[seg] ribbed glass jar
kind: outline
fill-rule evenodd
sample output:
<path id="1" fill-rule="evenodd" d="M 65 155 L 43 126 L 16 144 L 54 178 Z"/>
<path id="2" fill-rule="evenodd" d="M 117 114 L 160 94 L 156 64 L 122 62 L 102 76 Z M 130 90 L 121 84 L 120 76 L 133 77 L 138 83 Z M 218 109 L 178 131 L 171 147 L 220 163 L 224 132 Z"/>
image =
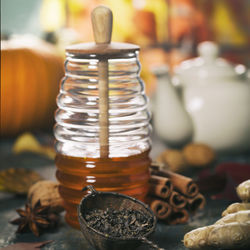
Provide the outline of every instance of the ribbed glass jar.
<path id="1" fill-rule="evenodd" d="M 84 55 L 66 53 L 65 73 L 57 100 L 58 109 L 55 116 L 56 124 L 54 130 L 57 154 L 56 161 L 57 169 L 57 178 L 60 183 L 60 194 L 64 198 L 66 211 L 66 219 L 73 227 L 78 227 L 76 208 L 84 194 L 80 190 L 85 186 L 91 184 L 99 191 L 113 191 L 127 194 L 143 200 L 147 192 L 148 184 L 150 159 L 148 155 L 150 150 L 150 134 L 151 128 L 149 123 L 150 117 L 147 107 L 148 100 L 144 92 L 144 85 L 139 76 L 140 66 L 138 59 L 138 52 L 132 52 L 114 55 L 108 59 L 109 81 L 109 157 L 104 159 L 100 157 L 99 127 L 99 118 L 98 63 L 103 57 L 91 54 Z"/>

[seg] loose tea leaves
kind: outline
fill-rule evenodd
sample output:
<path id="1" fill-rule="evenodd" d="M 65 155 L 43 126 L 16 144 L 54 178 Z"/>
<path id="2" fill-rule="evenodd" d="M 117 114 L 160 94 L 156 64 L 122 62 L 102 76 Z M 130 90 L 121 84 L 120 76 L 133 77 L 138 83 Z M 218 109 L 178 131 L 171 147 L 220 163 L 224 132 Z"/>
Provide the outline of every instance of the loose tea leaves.
<path id="1" fill-rule="evenodd" d="M 106 236 L 114 237 L 131 238 L 144 236 L 147 232 L 148 233 L 153 226 L 153 218 L 137 210 L 128 209 L 118 210 L 107 208 L 106 210 L 102 210 L 98 209 L 97 210 L 93 210 L 86 214 L 85 217 L 87 224 L 94 229 L 102 233 Z"/>

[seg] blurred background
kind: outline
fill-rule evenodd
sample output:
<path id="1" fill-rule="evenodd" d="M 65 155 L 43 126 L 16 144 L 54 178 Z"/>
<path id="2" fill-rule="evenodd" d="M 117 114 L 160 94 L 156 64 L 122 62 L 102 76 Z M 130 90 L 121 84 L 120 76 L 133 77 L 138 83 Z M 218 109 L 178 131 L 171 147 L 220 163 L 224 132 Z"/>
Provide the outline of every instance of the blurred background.
<path id="1" fill-rule="evenodd" d="M 141 46 L 139 57 L 142 66 L 141 77 L 145 84 L 146 93 L 150 100 L 153 126 L 151 158 L 175 172 L 184 173 L 190 176 L 199 175 L 198 180 L 200 191 L 204 193 L 219 194 L 213 198 L 236 200 L 235 186 L 249 178 L 250 146 L 250 83 L 249 79 L 250 53 L 250 0 L 1 0 L 1 87 L 0 168 L 43 166 L 53 164 L 55 155 L 53 129 L 57 95 L 59 90 L 60 82 L 64 75 L 65 47 L 70 44 L 94 41 L 92 31 L 90 13 L 98 4 L 106 4 L 114 13 L 112 41 L 135 43 Z M 54 164 L 47 175 L 54 176 Z M 204 43 L 200 48 L 200 44 L 205 41 L 211 41 L 215 43 Z M 219 49 L 221 58 L 217 58 Z M 221 158 L 216 156 L 222 152 Z"/>
<path id="2" fill-rule="evenodd" d="M 141 76 L 145 82 L 147 95 L 152 98 L 156 89 L 156 80 L 150 69 L 156 65 L 167 64 L 171 74 L 175 66 L 179 65 L 184 60 L 197 56 L 196 48 L 200 42 L 210 40 L 219 44 L 221 51 L 221 56 L 234 63 L 239 63 L 250 66 L 249 53 L 249 11 L 250 1 L 240 0 L 136 0 L 3 0 L 1 4 L 1 84 L 1 136 L 15 136 L 24 131 L 46 129 L 51 128 L 53 123 L 53 116 L 55 108 L 55 100 L 60 80 L 63 76 L 64 49 L 68 44 L 93 41 L 93 37 L 90 16 L 91 10 L 100 4 L 105 4 L 112 9 L 114 17 L 114 23 L 112 40 L 115 41 L 135 43 L 141 46 L 140 61 L 142 65 Z"/>

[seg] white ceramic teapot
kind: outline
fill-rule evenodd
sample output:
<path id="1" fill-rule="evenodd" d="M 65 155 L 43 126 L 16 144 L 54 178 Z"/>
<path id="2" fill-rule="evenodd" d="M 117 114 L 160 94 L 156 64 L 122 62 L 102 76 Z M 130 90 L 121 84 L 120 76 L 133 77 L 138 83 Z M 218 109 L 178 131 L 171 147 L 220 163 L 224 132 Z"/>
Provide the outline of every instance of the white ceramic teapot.
<path id="1" fill-rule="evenodd" d="M 181 146 L 190 141 L 206 143 L 218 151 L 231 152 L 242 152 L 250 150 L 250 85 L 249 78 L 246 77 L 246 69 L 242 64 L 235 67 L 222 58 L 218 58 L 218 46 L 211 42 L 203 42 L 198 47 L 199 57 L 182 62 L 176 69 L 171 83 L 166 66 L 155 68 L 153 71 L 158 78 L 154 114 L 154 127 L 158 135 L 166 141 L 170 146 Z"/>

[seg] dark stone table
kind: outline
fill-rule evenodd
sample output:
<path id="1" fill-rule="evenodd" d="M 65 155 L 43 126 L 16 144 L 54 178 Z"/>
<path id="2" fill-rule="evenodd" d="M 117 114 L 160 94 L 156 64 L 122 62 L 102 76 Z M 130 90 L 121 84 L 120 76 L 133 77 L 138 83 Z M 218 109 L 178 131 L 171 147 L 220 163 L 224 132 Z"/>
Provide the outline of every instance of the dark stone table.
<path id="1" fill-rule="evenodd" d="M 0 247 L 19 242 L 27 242 L 53 240 L 53 242 L 45 246 L 43 249 L 54 249 L 83 250 L 94 250 L 87 243 L 79 231 L 73 229 L 66 224 L 62 218 L 60 226 L 56 229 L 43 234 L 38 238 L 30 233 L 20 234 L 15 234 L 16 226 L 7 223 L 16 216 L 15 208 L 24 206 L 25 198 L 17 197 L 9 195 L 0 195 L 0 224 L 1 228 L 0 233 Z M 161 247 L 167 250 L 180 249 L 187 249 L 182 245 L 182 240 L 185 233 L 199 226 L 203 226 L 211 224 L 220 218 L 221 211 L 223 211 L 230 202 L 228 201 L 215 201 L 209 200 L 205 210 L 197 214 L 190 219 L 189 223 L 184 225 L 170 226 L 158 222 L 156 230 L 152 238 L 155 243 L 156 243 Z"/>
<path id="2" fill-rule="evenodd" d="M 0 248 L 19 242 L 33 242 L 49 240 L 54 240 L 42 249 L 60 249 L 76 250 L 81 249 L 90 250 L 92 249 L 87 243 L 79 231 L 71 228 L 65 223 L 62 215 L 61 221 L 59 226 L 56 230 L 48 231 L 37 238 L 30 233 L 20 234 L 15 233 L 17 227 L 9 223 L 10 220 L 16 218 L 17 216 L 15 209 L 23 206 L 26 202 L 26 198 L 0 192 Z M 207 202 L 206 208 L 191 218 L 188 223 L 184 225 L 170 226 L 158 222 L 156 230 L 152 238 L 154 242 L 158 244 L 162 248 L 171 250 L 186 249 L 182 242 L 184 234 L 197 227 L 212 224 L 220 217 L 221 213 L 232 201 L 216 201 L 208 199 Z M 53 161 L 38 155 L 29 153 L 25 153 L 18 155 L 11 154 L 11 148 L 13 141 L 9 140 L 3 140 L 0 144 L 0 169 L 5 169 L 11 167 L 19 167 L 30 168 L 36 171 L 47 179 L 55 179 L 55 167 Z M 161 144 L 156 144 L 152 151 L 153 157 L 165 147 Z M 146 247 L 142 247 L 139 249 L 147 249 Z"/>

